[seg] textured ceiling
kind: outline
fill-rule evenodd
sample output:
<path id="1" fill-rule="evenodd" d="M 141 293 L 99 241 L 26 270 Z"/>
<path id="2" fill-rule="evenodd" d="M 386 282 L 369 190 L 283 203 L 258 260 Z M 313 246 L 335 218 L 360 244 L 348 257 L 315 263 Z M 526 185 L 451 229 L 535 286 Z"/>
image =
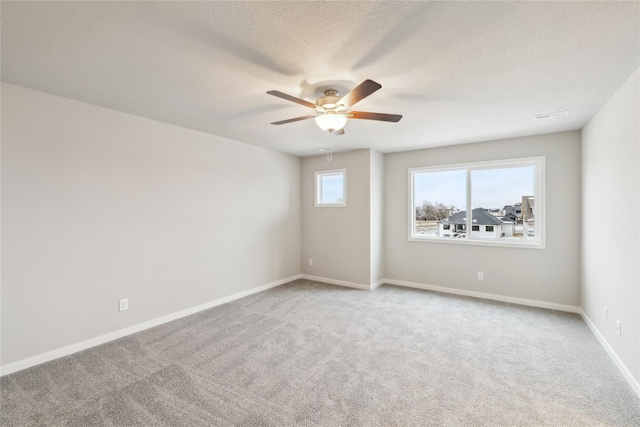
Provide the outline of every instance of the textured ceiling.
<path id="1" fill-rule="evenodd" d="M 270 122 L 309 114 L 311 109 L 267 95 L 266 90 L 277 90 L 315 102 L 315 88 L 329 81 L 349 90 L 368 77 L 384 87 L 358 104 L 357 110 L 401 114 L 405 116 L 398 124 L 350 119 L 344 136 L 335 137 L 335 145 L 339 150 L 366 148 L 389 152 L 567 130 L 580 129 L 639 65 L 640 14 L 639 2 L 209 2 L 5 2 L 1 4 L 2 81 L 15 84 L 173 124 L 301 156 L 316 154 L 329 138 L 310 120 L 274 127 Z M 531 120 L 534 114 L 570 110 L 569 116 L 539 121 Z"/>

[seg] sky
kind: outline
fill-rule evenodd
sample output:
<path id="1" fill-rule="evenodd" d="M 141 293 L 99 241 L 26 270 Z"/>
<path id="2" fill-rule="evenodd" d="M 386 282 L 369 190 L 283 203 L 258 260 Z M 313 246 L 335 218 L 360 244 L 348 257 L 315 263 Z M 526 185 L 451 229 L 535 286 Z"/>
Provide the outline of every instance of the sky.
<path id="1" fill-rule="evenodd" d="M 534 183 L 535 171 L 533 166 L 493 169 L 485 170 L 473 170 L 471 174 L 472 196 L 472 207 L 495 208 L 501 208 L 506 205 L 511 205 L 522 201 L 522 196 L 529 195 L 534 195 Z M 464 209 L 466 204 L 466 170 L 451 170 L 447 171 L 421 172 L 415 173 L 414 194 L 415 205 L 420 205 L 424 201 L 429 201 L 433 203 L 439 203 Z"/>
<path id="2" fill-rule="evenodd" d="M 342 202 L 343 194 L 343 177 L 340 173 L 340 175 L 330 175 L 322 176 L 322 199 L 324 203 L 337 203 Z"/>

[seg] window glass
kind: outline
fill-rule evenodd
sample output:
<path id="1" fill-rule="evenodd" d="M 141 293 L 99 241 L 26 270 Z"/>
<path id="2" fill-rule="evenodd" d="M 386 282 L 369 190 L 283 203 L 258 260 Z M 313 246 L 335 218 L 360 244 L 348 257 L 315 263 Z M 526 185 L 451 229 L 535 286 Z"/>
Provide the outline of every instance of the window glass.
<path id="1" fill-rule="evenodd" d="M 448 170 L 446 171 L 430 171 L 418 172 L 414 173 L 413 192 L 413 198 L 416 202 L 415 207 L 414 235 L 419 236 L 426 236 L 437 237 L 439 233 L 439 222 L 462 210 L 465 205 L 466 195 L 466 170 Z"/>
<path id="2" fill-rule="evenodd" d="M 334 171 L 330 171 L 316 172 L 316 206 L 333 206 L 342 207 L 346 206 L 346 170 L 336 170 Z"/>
<path id="3" fill-rule="evenodd" d="M 476 170 L 471 170 L 472 204 L 474 221 L 481 221 L 488 225 L 495 221 L 495 226 L 500 227 L 500 234 L 495 238 L 513 240 L 535 238 L 535 217 L 532 208 L 535 204 L 534 200 L 535 182 L 535 166 L 493 168 Z M 528 215 L 523 216 L 523 204 L 528 207 Z M 488 212 L 491 216 L 483 213 Z"/>

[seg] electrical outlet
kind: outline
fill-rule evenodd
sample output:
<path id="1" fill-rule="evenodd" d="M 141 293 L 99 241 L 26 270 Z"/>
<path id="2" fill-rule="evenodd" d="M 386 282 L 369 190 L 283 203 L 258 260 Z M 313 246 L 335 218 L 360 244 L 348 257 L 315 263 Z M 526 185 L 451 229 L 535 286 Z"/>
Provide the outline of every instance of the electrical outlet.
<path id="1" fill-rule="evenodd" d="M 604 307 L 604 318 L 606 322 L 608 319 L 608 311 L 607 307 Z"/>
<path id="2" fill-rule="evenodd" d="M 308 261 L 309 266 L 313 266 L 313 260 L 310 258 Z"/>
<path id="3" fill-rule="evenodd" d="M 618 319 L 616 326 L 616 331 L 618 336 L 621 336 L 621 323 Z"/>
<path id="4" fill-rule="evenodd" d="M 484 280 L 483 272 L 478 272 L 477 275 L 477 279 L 480 280 Z"/>
<path id="5" fill-rule="evenodd" d="M 123 299 L 119 300 L 119 310 L 120 312 L 128 310 L 128 299 Z"/>

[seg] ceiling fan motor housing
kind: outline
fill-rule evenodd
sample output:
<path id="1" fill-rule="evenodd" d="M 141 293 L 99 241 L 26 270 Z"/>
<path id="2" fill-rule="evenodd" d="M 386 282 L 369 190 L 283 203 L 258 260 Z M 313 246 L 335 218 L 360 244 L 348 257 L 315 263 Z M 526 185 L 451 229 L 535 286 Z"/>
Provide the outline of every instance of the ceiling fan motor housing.
<path id="1" fill-rule="evenodd" d="M 342 105 L 336 105 L 340 98 L 337 91 L 332 89 L 329 89 L 324 92 L 325 96 L 318 99 L 316 103 L 318 106 L 323 107 L 322 111 L 341 111 L 347 109 Z"/>

